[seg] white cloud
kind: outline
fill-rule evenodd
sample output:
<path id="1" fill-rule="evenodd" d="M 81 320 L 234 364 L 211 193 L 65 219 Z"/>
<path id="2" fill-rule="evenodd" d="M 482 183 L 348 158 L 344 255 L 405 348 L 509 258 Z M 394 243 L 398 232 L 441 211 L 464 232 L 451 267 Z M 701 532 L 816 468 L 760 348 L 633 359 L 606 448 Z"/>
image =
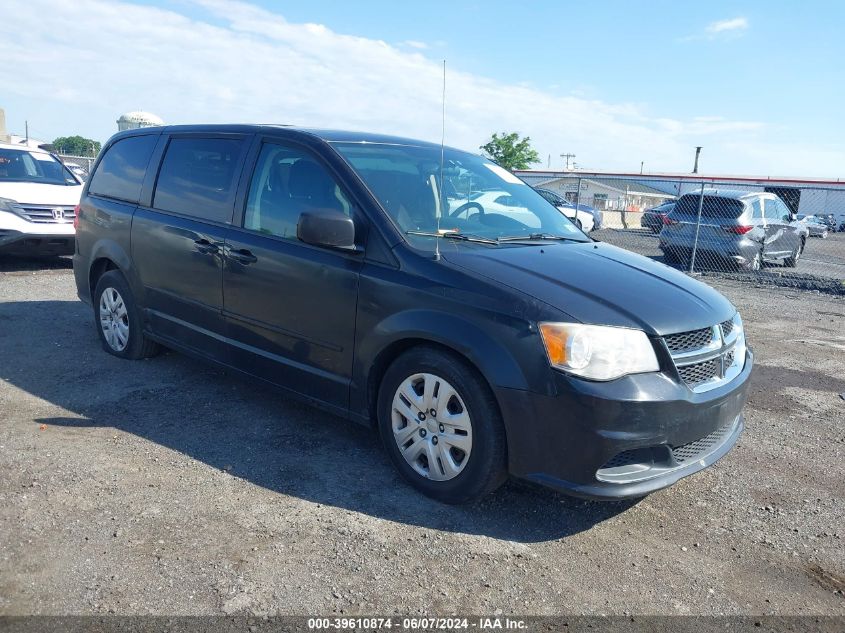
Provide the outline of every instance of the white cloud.
<path id="1" fill-rule="evenodd" d="M 750 26 L 746 17 L 736 17 L 736 18 L 721 20 L 710 23 L 705 29 L 707 33 L 714 34 L 718 34 L 728 32 L 744 31 Z"/>
<path id="2" fill-rule="evenodd" d="M 6 17 L 0 45 L 0 78 L 4 100 L 14 105 L 19 118 L 56 136 L 75 132 L 104 139 L 116 130 L 115 120 L 122 112 L 141 108 L 156 113 L 169 123 L 214 122 L 268 122 L 382 132 L 440 141 L 442 60 L 427 58 L 422 49 L 410 50 L 378 40 L 337 33 L 320 24 L 296 24 L 252 4 L 227 0 L 195 0 L 191 17 L 178 11 L 107 0 L 29 0 Z M 594 169 L 634 169 L 643 159 L 653 170 L 685 170 L 694 145 L 705 145 L 709 164 L 721 171 L 828 174 L 845 166 L 845 155 L 837 148 L 815 161 L 813 151 L 788 152 L 760 144 L 768 128 L 760 121 L 736 121 L 712 116 L 670 117 L 653 114 L 646 106 L 623 102 L 613 103 L 571 94 L 560 96 L 532 86 L 506 83 L 461 71 L 460 60 L 448 60 L 446 140 L 449 144 L 476 152 L 493 132 L 514 131 L 530 136 L 541 157 L 554 156 L 553 166 L 561 165 L 557 155 L 567 150 L 578 154 L 578 163 Z"/>
<path id="3" fill-rule="evenodd" d="M 402 44 L 408 47 L 420 50 L 424 50 L 430 47 L 424 42 L 419 41 L 415 40 L 405 40 Z"/>

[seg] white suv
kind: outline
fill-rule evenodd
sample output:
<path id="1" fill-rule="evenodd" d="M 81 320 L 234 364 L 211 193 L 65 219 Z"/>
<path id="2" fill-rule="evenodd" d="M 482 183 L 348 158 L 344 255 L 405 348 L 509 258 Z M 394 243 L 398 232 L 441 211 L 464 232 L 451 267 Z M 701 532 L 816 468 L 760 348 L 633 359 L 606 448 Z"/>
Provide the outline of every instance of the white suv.
<path id="1" fill-rule="evenodd" d="M 44 150 L 12 144 L 0 143 L 0 254 L 27 255 L 68 255 L 74 252 L 74 230 L 75 208 L 79 201 L 83 186 L 78 178 L 53 155 Z"/>

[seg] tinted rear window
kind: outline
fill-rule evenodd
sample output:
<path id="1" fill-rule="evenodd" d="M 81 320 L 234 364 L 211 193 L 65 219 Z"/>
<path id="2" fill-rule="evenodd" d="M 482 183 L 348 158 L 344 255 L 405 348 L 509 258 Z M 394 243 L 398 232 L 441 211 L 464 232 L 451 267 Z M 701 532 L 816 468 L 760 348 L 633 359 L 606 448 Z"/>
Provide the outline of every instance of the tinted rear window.
<path id="1" fill-rule="evenodd" d="M 744 205 L 742 201 L 735 199 L 716 196 L 711 196 L 705 195 L 702 205 L 701 216 L 707 218 L 736 218 L 740 216 L 744 209 Z M 697 216 L 700 196 L 696 194 L 689 194 L 681 197 L 672 211 L 672 215 Z"/>
<path id="2" fill-rule="evenodd" d="M 158 135 L 144 135 L 131 137 L 117 141 L 107 149 L 91 179 L 89 193 L 134 203 L 138 202 L 147 167 L 152 153 L 158 139 Z"/>
<path id="3" fill-rule="evenodd" d="M 236 174 L 244 144 L 241 139 L 203 138 L 173 138 L 168 145 L 159 174 L 154 197 L 154 208 L 162 210 L 180 213 L 211 221 L 226 222 L 231 220 Z"/>

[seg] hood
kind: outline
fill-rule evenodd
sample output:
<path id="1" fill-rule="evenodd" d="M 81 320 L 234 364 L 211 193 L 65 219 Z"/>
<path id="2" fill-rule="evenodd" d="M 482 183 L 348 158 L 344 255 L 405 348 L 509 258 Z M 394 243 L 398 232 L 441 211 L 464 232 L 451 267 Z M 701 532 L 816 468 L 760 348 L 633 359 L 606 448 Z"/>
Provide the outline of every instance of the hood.
<path id="1" fill-rule="evenodd" d="M 30 205 L 65 205 L 72 206 L 79 203 L 83 185 L 62 185 L 26 182 L 0 182 L 0 198 L 8 198 L 14 200 L 23 206 Z"/>
<path id="2" fill-rule="evenodd" d="M 679 271 L 639 255 L 602 243 L 545 242 L 537 245 L 511 245 L 492 247 L 462 245 L 443 253 L 444 259 L 473 273 L 507 285 L 548 304 L 583 323 L 638 328 L 652 334 L 662 335 L 706 327 L 731 318 L 736 311 L 731 303 L 717 291 Z"/>

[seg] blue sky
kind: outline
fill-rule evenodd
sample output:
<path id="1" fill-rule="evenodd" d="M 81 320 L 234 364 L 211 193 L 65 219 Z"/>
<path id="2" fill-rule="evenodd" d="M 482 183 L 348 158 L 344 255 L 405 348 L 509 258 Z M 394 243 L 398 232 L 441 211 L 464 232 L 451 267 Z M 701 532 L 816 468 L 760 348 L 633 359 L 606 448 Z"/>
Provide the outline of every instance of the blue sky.
<path id="1" fill-rule="evenodd" d="M 638 169 L 641 159 L 652 170 L 688 171 L 694 146 L 703 144 L 702 165 L 707 172 L 845 177 L 845 131 L 841 119 L 845 97 L 843 26 L 845 3 L 837 2 L 532 2 L 388 2 L 187 0 L 127 3 L 78 0 L 71 9 L 57 0 L 32 0 L 24 4 L 0 0 L 0 12 L 10 15 L 0 53 L 9 62 L 0 67 L 1 100 L 10 130 L 20 131 L 24 117 L 44 138 L 78 132 L 105 140 L 121 111 L 143 107 L 174 123 L 201 121 L 271 121 L 383 131 L 437 140 L 439 136 L 439 62 L 445 58 L 449 68 L 447 142 L 474 151 L 494 131 L 514 130 L 530 135 L 544 159 L 551 153 L 553 168 L 561 164 L 558 154 L 570 150 L 584 169 Z"/>

